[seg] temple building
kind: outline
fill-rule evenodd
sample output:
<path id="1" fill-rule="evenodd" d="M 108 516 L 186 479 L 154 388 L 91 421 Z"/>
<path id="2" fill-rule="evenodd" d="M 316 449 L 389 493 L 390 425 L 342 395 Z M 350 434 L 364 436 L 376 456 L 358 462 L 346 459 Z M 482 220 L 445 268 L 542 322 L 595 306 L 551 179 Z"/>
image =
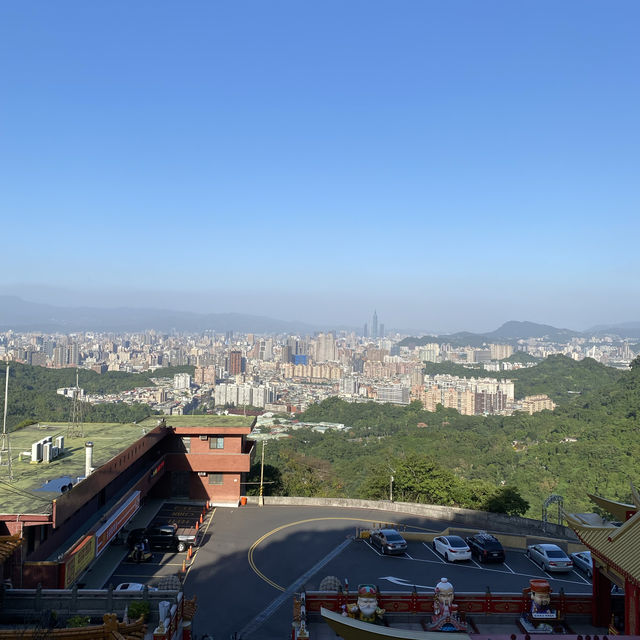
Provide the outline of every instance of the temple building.
<path id="1" fill-rule="evenodd" d="M 601 627 L 609 626 L 613 634 L 619 626 L 624 626 L 624 633 L 628 635 L 640 635 L 640 494 L 632 484 L 631 489 L 633 504 L 627 504 L 613 501 L 597 496 L 589 495 L 590 499 L 599 507 L 613 516 L 614 521 L 610 522 L 595 514 L 565 514 L 566 520 L 584 545 L 590 550 L 593 563 L 593 625 Z M 624 592 L 624 612 L 612 610 L 612 593 Z"/>

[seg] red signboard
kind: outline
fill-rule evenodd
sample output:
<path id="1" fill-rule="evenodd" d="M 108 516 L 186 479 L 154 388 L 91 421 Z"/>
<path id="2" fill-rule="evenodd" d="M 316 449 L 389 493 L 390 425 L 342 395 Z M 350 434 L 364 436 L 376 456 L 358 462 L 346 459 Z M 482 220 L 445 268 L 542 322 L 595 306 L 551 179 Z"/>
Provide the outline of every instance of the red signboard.
<path id="1" fill-rule="evenodd" d="M 109 519 L 96 533 L 96 542 L 95 553 L 96 557 L 102 553 L 108 544 L 115 536 L 118 532 L 138 510 L 140 506 L 140 491 L 136 491 Z"/>

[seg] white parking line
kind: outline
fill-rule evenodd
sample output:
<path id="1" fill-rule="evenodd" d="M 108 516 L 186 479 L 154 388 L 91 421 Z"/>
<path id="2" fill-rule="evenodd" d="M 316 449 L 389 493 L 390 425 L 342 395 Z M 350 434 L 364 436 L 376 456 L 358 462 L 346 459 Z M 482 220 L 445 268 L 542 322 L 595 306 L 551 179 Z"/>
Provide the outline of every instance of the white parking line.
<path id="1" fill-rule="evenodd" d="M 424 542 L 422 544 L 434 555 L 439 559 L 442 564 L 446 564 L 445 560 L 431 547 Z"/>
<path id="2" fill-rule="evenodd" d="M 586 579 L 579 573 L 574 569 L 572 573 L 573 573 L 586 583 L 588 584 L 592 584 L 592 582 Z"/>
<path id="3" fill-rule="evenodd" d="M 371 543 L 366 543 L 366 546 L 370 548 L 373 552 L 380 556 L 384 555 L 376 549 Z"/>
<path id="4" fill-rule="evenodd" d="M 470 559 L 471 561 L 476 567 L 481 568 L 482 568 L 479 563 L 478 563 L 471 557 Z"/>
<path id="5" fill-rule="evenodd" d="M 425 547 L 435 556 L 435 560 L 413 557 L 406 552 L 401 556 L 394 556 L 401 560 L 431 564 L 446 564 L 459 566 L 471 570 L 497 573 L 518 575 L 526 578 L 539 578 L 540 574 L 532 574 L 514 571 L 506 562 L 501 563 L 498 568 L 491 568 L 486 565 L 480 565 L 472 560 L 472 564 L 461 562 L 448 563 L 427 544 L 428 543 L 420 543 Z M 557 575 L 543 571 L 536 563 L 527 556 L 530 562 L 539 570 L 550 579 L 559 582 L 565 582 L 573 584 L 578 582 L 574 579 L 565 579 L 557 577 Z M 382 556 L 384 555 L 370 544 L 365 542 L 366 546 L 371 548 L 377 555 Z M 578 574 L 582 582 L 590 583 Z"/>

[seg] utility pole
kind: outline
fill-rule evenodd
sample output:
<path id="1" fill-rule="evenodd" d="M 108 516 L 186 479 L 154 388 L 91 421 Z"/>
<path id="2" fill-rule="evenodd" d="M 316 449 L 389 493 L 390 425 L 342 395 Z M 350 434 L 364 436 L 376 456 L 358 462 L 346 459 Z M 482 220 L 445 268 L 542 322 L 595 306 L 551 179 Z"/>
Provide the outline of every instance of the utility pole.
<path id="1" fill-rule="evenodd" d="M 259 506 L 264 506 L 263 488 L 264 468 L 265 443 L 265 440 L 262 439 L 261 465 L 260 478 L 259 501 Z"/>
<path id="2" fill-rule="evenodd" d="M 4 411 L 2 437 L 0 445 L 0 465 L 7 466 L 8 470 L 7 478 L 11 482 L 14 480 L 13 475 L 10 443 L 6 425 L 7 416 L 8 400 L 9 365 L 7 361 L 6 368 L 5 395 L 4 398 Z"/>

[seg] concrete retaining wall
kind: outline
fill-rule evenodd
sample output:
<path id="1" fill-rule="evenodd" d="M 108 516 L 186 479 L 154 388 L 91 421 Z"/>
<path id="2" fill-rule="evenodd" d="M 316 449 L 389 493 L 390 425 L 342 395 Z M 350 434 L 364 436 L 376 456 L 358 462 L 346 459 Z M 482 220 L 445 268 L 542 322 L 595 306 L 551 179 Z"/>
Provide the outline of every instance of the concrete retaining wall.
<path id="1" fill-rule="evenodd" d="M 575 542 L 577 538 L 572 530 L 562 525 L 532 519 L 460 508 L 436 505 L 383 501 L 361 500 L 341 498 L 318 498 L 269 496 L 263 498 L 265 506 L 272 505 L 310 506 L 325 507 L 339 507 L 355 509 L 371 509 L 394 513 L 409 514 L 443 522 L 443 529 L 457 527 L 530 537 L 540 536 L 564 539 Z M 249 496 L 248 504 L 258 504 L 259 497 Z"/>

